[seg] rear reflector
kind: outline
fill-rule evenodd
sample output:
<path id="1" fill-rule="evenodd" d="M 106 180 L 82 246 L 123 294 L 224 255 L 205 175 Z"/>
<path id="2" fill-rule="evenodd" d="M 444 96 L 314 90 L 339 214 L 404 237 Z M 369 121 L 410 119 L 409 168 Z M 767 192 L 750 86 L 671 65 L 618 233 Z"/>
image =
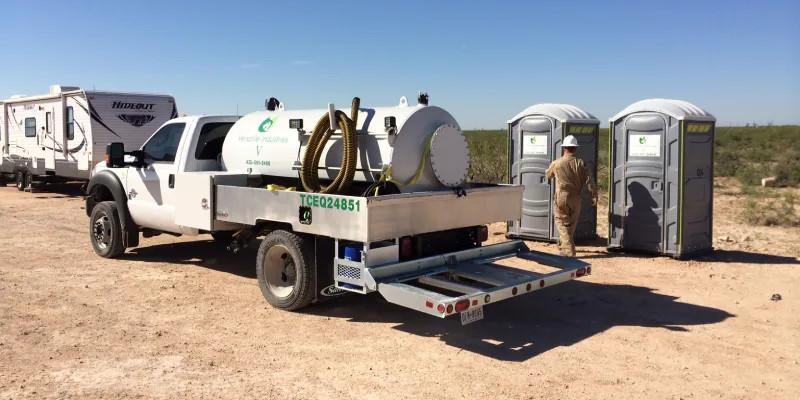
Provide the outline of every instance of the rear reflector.
<path id="1" fill-rule="evenodd" d="M 488 240 L 488 227 L 484 225 L 478 227 L 478 242 L 484 242 Z"/>
<path id="2" fill-rule="evenodd" d="M 460 312 L 462 312 L 468 309 L 470 305 L 470 301 L 468 300 L 461 300 L 456 303 L 455 307 L 455 311 Z"/>
<path id="3" fill-rule="evenodd" d="M 576 271 L 576 277 L 581 277 L 585 276 L 586 272 L 586 270 L 585 268 L 581 268 Z"/>
<path id="4" fill-rule="evenodd" d="M 433 303 L 429 301 L 426 301 L 426 307 L 431 308 L 433 308 Z"/>
<path id="5" fill-rule="evenodd" d="M 409 258 L 413 256 L 413 239 L 410 237 L 402 237 L 400 243 L 401 257 L 405 258 Z"/>
<path id="6" fill-rule="evenodd" d="M 448 304 L 447 307 L 447 313 L 449 314 L 453 312 L 453 306 L 452 304 Z"/>
<path id="7" fill-rule="evenodd" d="M 444 305 L 440 304 L 437 307 L 437 311 L 441 313 L 444 313 L 445 312 L 445 308 Z"/>
<path id="8" fill-rule="evenodd" d="M 473 300 L 472 303 L 473 306 L 477 306 L 478 304 L 478 300 Z"/>

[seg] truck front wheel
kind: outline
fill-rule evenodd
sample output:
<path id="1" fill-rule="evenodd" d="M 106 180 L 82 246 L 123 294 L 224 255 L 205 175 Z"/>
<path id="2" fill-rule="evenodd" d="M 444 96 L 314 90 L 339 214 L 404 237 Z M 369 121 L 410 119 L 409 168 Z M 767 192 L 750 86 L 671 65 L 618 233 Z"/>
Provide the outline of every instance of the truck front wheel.
<path id="1" fill-rule="evenodd" d="M 314 298 L 315 265 L 313 252 L 309 243 L 301 237 L 291 232 L 277 230 L 266 236 L 259 247 L 256 267 L 259 286 L 265 298 L 273 307 L 284 310 L 296 310 L 309 305 Z"/>
<path id="2" fill-rule="evenodd" d="M 115 201 L 106 201 L 96 204 L 91 213 L 89 231 L 90 229 L 90 238 L 94 251 L 103 258 L 113 258 L 118 256 L 123 253 L 125 249 L 122 238 L 122 231 L 118 209 Z"/>
<path id="3" fill-rule="evenodd" d="M 25 175 L 23 172 L 19 171 L 15 173 L 15 180 L 16 186 L 18 191 L 24 191 L 25 187 Z"/>

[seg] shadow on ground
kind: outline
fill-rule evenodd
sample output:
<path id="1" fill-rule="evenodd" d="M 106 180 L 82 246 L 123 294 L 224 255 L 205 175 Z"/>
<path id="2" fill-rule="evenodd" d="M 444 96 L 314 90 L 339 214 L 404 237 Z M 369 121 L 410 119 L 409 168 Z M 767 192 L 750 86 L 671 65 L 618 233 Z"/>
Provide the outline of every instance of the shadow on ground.
<path id="1" fill-rule="evenodd" d="M 212 240 L 200 240 L 195 241 L 161 244 L 149 246 L 145 244 L 141 247 L 130 249 L 118 258 L 134 261 L 156 263 L 160 264 L 170 263 L 199 266 L 218 271 L 225 272 L 248 278 L 256 279 L 255 261 L 258 248 L 260 244 L 260 240 L 253 241 L 250 246 L 242 250 L 237 254 L 233 254 L 225 250 L 225 246 Z M 211 236 L 199 236 L 209 238 Z"/>
<path id="2" fill-rule="evenodd" d="M 462 327 L 458 317 L 439 319 L 388 303 L 376 294 L 367 296 L 349 295 L 310 308 L 305 312 L 317 315 L 349 319 L 353 322 L 368 322 L 399 323 L 394 329 L 421 336 L 436 337 L 451 346 L 498 360 L 521 362 L 558 347 L 569 346 L 616 326 L 636 326 L 686 332 L 689 326 L 711 324 L 721 322 L 733 315 L 723 310 L 675 301 L 677 297 L 654 293 L 652 288 L 624 285 L 607 285 L 577 281 L 572 282 L 486 307 L 484 320 Z"/>
<path id="3" fill-rule="evenodd" d="M 81 189 L 84 184 L 83 182 L 67 182 L 69 183 L 47 184 L 40 188 L 36 188 L 30 193 L 34 198 L 41 199 L 66 198 L 71 198 L 82 197 L 85 193 Z"/>
<path id="4" fill-rule="evenodd" d="M 697 258 L 698 261 L 709 262 L 740 263 L 763 264 L 800 264 L 800 260 L 795 257 L 774 255 L 768 254 L 750 252 L 735 250 L 716 250 L 711 254 Z"/>
<path id="5" fill-rule="evenodd" d="M 305 309 L 306 314 L 345 319 L 355 323 L 384 323 L 397 324 L 394 329 L 420 336 L 435 338 L 457 348 L 498 360 L 521 362 L 558 347 L 572 345 L 616 326 L 634 326 L 683 332 L 688 331 L 691 326 L 718 323 L 734 316 L 723 310 L 675 301 L 678 297 L 655 293 L 651 288 L 626 285 L 607 285 L 578 281 L 567 283 L 486 307 L 484 320 L 462 327 L 458 317 L 441 319 L 388 303 L 377 293 L 364 296 L 353 294 L 341 296 Z M 254 263 L 259 242 L 255 241 L 238 255 L 227 253 L 216 242 L 204 240 L 150 246 L 129 250 L 122 258 L 143 262 L 191 264 L 255 279 Z"/>

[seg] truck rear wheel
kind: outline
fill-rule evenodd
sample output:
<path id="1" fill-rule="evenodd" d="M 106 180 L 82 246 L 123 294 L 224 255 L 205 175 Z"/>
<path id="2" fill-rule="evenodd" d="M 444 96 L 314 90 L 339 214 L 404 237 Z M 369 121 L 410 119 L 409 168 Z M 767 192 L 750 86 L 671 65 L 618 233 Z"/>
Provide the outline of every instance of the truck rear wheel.
<path id="1" fill-rule="evenodd" d="M 18 171 L 15 175 L 16 186 L 18 191 L 24 191 L 25 187 L 25 175 L 22 171 Z"/>
<path id="2" fill-rule="evenodd" d="M 273 307 L 284 310 L 296 310 L 309 305 L 314 298 L 315 265 L 313 252 L 309 243 L 301 237 L 293 233 L 277 230 L 266 236 L 259 247 L 256 267 L 259 286 L 265 298 Z"/>
<path id="3" fill-rule="evenodd" d="M 123 253 L 125 249 L 122 238 L 122 231 L 118 209 L 115 201 L 105 201 L 95 205 L 91 214 L 89 230 L 90 230 L 90 238 L 94 251 L 103 258 L 113 258 L 118 256 Z"/>

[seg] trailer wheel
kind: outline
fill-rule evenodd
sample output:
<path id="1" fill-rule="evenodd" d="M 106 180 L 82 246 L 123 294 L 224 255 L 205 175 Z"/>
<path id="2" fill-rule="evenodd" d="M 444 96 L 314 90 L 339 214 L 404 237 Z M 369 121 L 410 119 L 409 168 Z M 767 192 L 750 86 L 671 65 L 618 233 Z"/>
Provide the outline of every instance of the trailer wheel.
<path id="1" fill-rule="evenodd" d="M 25 187 L 24 181 L 25 179 L 25 174 L 22 173 L 24 172 L 18 171 L 15 175 L 16 184 L 17 190 L 22 191 L 24 191 Z"/>
<path id="2" fill-rule="evenodd" d="M 30 188 L 32 184 L 33 180 L 33 174 L 29 172 L 25 174 L 24 181 L 24 186 L 23 191 L 24 189 L 25 188 Z"/>
<path id="3" fill-rule="evenodd" d="M 89 229 L 92 246 L 95 252 L 102 257 L 107 258 L 113 258 L 118 256 L 123 253 L 125 249 L 122 238 L 122 231 L 117 204 L 113 201 L 104 201 L 96 205 L 92 210 Z"/>
<path id="4" fill-rule="evenodd" d="M 302 237 L 286 231 L 278 230 L 266 235 L 259 248 L 256 267 L 259 286 L 265 298 L 273 307 L 284 310 L 296 310 L 309 305 L 314 298 L 314 290 L 315 268 L 314 255 L 309 245 Z"/>

